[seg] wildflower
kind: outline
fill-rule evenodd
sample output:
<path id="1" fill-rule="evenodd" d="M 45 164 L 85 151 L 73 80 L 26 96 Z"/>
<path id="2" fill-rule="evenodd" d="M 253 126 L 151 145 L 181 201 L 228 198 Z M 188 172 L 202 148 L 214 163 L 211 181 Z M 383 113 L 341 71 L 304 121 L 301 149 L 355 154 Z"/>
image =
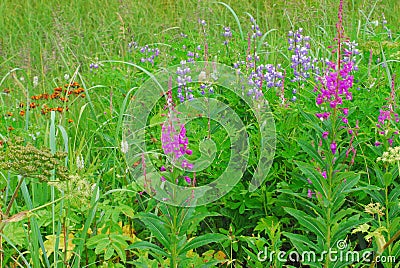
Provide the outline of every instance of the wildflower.
<path id="1" fill-rule="evenodd" d="M 321 174 L 323 178 L 327 179 L 327 172 L 325 171 L 324 170 Z"/>
<path id="2" fill-rule="evenodd" d="M 400 161 L 400 147 L 398 146 L 396 147 L 390 147 L 387 151 L 382 154 L 382 156 L 377 158 L 377 162 L 381 161 L 384 162 L 388 163 L 392 163 Z"/>
<path id="3" fill-rule="evenodd" d="M 167 171 L 166 170 L 165 166 L 161 166 L 160 171 L 165 172 L 163 171 Z"/>
<path id="4" fill-rule="evenodd" d="M 381 206 L 381 204 L 379 203 L 371 203 L 365 206 L 365 212 L 371 215 L 379 214 L 377 215 L 381 216 L 383 216 L 386 214 L 384 213 L 385 207 Z"/>
<path id="5" fill-rule="evenodd" d="M 127 141 L 126 140 L 122 140 L 124 141 L 121 141 L 121 152 L 125 154 L 128 152 L 129 146 Z"/>
<path id="6" fill-rule="evenodd" d="M 328 119 L 330 115 L 330 113 L 326 112 L 322 113 L 316 113 L 315 115 L 322 121 Z"/>
<path id="7" fill-rule="evenodd" d="M 330 146 L 330 148 L 332 152 L 332 154 L 335 154 L 337 149 L 337 145 L 335 141 L 333 141 Z"/>
<path id="8" fill-rule="evenodd" d="M 258 37 L 262 36 L 262 32 L 260 30 L 259 26 L 254 18 L 251 15 L 250 20 L 252 24 L 251 27 L 253 34 L 252 32 L 251 38 L 254 39 L 257 37 Z"/>
<path id="9" fill-rule="evenodd" d="M 302 81 L 310 77 L 310 74 L 313 69 L 313 62 L 310 55 L 310 36 L 302 36 L 303 29 L 301 28 L 294 32 L 290 31 L 289 34 L 289 38 L 288 40 L 289 46 L 288 50 L 294 53 L 291 57 L 291 63 L 292 63 L 290 67 L 294 70 L 294 77 L 292 80 L 292 82 Z"/>
<path id="10" fill-rule="evenodd" d="M 181 61 L 181 66 L 178 67 L 176 73 L 178 74 L 177 78 L 178 86 L 177 93 L 178 91 L 178 97 L 181 102 L 185 102 L 185 99 L 189 100 L 193 99 L 192 89 L 187 85 L 191 82 L 192 82 L 192 77 L 188 74 L 191 72 L 190 68 L 186 66 L 186 61 Z"/>
<path id="11" fill-rule="evenodd" d="M 78 170 L 80 170 L 84 169 L 84 160 L 82 155 L 78 155 L 76 159 L 76 165 Z"/>
<path id="12" fill-rule="evenodd" d="M 33 87 L 37 87 L 39 83 L 38 78 L 38 76 L 34 76 L 33 79 Z"/>
<path id="13" fill-rule="evenodd" d="M 160 182 L 165 182 L 166 180 L 167 179 L 163 176 L 162 175 L 160 179 L 162 181 Z"/>
<path id="14" fill-rule="evenodd" d="M 191 178 L 187 176 L 184 177 L 184 178 L 187 183 L 190 184 L 191 182 Z"/>
<path id="15" fill-rule="evenodd" d="M 327 139 L 327 138 L 329 134 L 329 132 L 325 131 L 324 133 L 323 131 L 322 137 L 323 139 Z"/>
<path id="16" fill-rule="evenodd" d="M 312 190 L 308 189 L 307 196 L 308 198 L 312 198 L 312 197 L 314 193 L 313 194 Z"/>

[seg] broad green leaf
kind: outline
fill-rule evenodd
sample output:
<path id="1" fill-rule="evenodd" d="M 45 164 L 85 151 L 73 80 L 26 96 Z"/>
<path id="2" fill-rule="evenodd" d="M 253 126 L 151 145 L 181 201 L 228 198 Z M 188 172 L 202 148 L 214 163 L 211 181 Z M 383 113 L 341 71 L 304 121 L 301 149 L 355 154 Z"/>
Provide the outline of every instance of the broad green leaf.
<path id="1" fill-rule="evenodd" d="M 299 140 L 298 142 L 301 148 L 312 158 L 319 163 L 321 167 L 324 167 L 326 165 L 324 161 L 315 148 L 307 141 Z"/>
<path id="2" fill-rule="evenodd" d="M 105 252 L 106 249 L 110 246 L 111 242 L 109 239 L 103 239 L 105 240 L 100 240 L 97 244 L 95 249 L 95 253 L 97 254 L 101 254 L 101 253 Z"/>
<path id="3" fill-rule="evenodd" d="M 284 210 L 297 219 L 301 225 L 323 239 L 326 239 L 325 235 L 326 231 L 326 230 L 321 229 L 321 227 L 316 223 L 316 219 L 313 217 L 308 216 L 307 214 L 301 211 L 291 208 L 284 208 Z"/>
<path id="4" fill-rule="evenodd" d="M 287 189 L 278 190 L 278 192 L 279 192 L 291 195 L 296 198 L 293 200 L 311 209 L 313 209 L 314 213 L 323 218 L 324 218 L 325 214 L 325 213 L 317 204 L 313 203 L 310 199 L 300 196 L 299 194 Z"/>
<path id="5" fill-rule="evenodd" d="M 125 250 L 126 247 L 123 247 L 120 245 L 115 243 L 113 244 L 112 245 L 112 246 L 117 254 L 125 264 L 126 261 L 126 257 Z"/>
<path id="6" fill-rule="evenodd" d="M 135 217 L 139 218 L 151 232 L 165 248 L 169 248 L 170 246 L 170 240 L 168 236 L 168 232 L 166 226 L 165 228 L 166 223 L 159 217 L 151 213 L 140 213 L 135 216 Z"/>
<path id="7" fill-rule="evenodd" d="M 323 178 L 322 174 L 318 174 L 320 173 L 314 169 L 316 168 L 308 164 L 300 162 L 296 162 L 299 168 L 306 177 L 309 178 L 312 183 L 310 187 L 314 188 L 315 190 L 316 191 L 321 193 L 323 197 L 326 197 L 327 195 L 326 189 L 328 188 L 327 185 L 326 179 Z"/>
<path id="8" fill-rule="evenodd" d="M 358 214 L 347 219 L 343 219 L 339 224 L 334 224 L 331 229 L 332 241 L 331 247 L 336 246 L 336 243 L 340 240 L 346 237 L 351 231 L 353 229 L 358 226 L 371 221 L 371 219 L 367 218 L 358 218 L 361 216 Z"/>
<path id="9" fill-rule="evenodd" d="M 310 251 L 311 249 L 315 251 L 316 252 L 318 252 L 322 249 L 318 249 L 315 244 L 316 243 L 311 242 L 307 237 L 303 235 L 290 233 L 286 232 L 282 232 L 282 234 L 290 239 L 290 240 L 299 252 L 300 253 L 302 253 L 304 251 Z"/>
<path id="10" fill-rule="evenodd" d="M 200 236 L 196 237 L 187 243 L 183 248 L 179 249 L 179 254 L 186 254 L 186 252 L 192 249 L 195 249 L 202 246 L 215 242 L 215 243 L 220 242 L 227 239 L 227 236 L 217 233 L 210 233 Z"/>
<path id="11" fill-rule="evenodd" d="M 135 249 L 148 250 L 156 254 L 162 255 L 162 256 L 166 257 L 170 257 L 170 255 L 161 248 L 158 246 L 147 241 L 140 241 L 134 243 L 127 248 L 127 250 L 131 249 Z"/>
<path id="12" fill-rule="evenodd" d="M 102 240 L 106 240 L 107 242 L 108 238 L 108 235 L 106 234 L 98 234 L 92 237 L 87 240 L 86 245 L 89 248 L 93 248 Z"/>
<path id="13" fill-rule="evenodd" d="M 113 256 L 114 252 L 114 248 L 110 246 L 110 247 L 107 248 L 104 255 L 104 259 L 107 260 L 108 260 Z"/>

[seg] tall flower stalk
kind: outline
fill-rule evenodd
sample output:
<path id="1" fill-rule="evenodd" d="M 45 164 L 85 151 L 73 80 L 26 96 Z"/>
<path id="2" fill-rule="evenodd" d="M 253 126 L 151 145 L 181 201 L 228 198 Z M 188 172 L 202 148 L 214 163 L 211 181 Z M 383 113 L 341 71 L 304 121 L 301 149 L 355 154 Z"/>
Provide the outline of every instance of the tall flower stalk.
<path id="1" fill-rule="evenodd" d="M 344 214 L 336 215 L 342 208 L 349 192 L 355 191 L 354 186 L 358 183 L 360 175 L 349 170 L 356 155 L 355 142 L 358 131 L 358 121 L 355 126 L 351 127 L 348 118 L 350 110 L 346 104 L 353 99 L 351 90 L 353 86 L 354 61 L 349 56 L 347 46 L 343 45 L 347 40 L 344 33 L 343 24 L 343 0 L 339 2 L 338 21 L 336 25 L 337 35 L 334 39 L 335 43 L 332 49 L 332 59 L 328 64 L 327 70 L 318 77 L 318 83 L 313 90 L 316 94 L 316 105 L 321 109 L 314 115 L 320 120 L 314 120 L 317 134 L 312 145 L 307 141 L 299 142 L 300 146 L 312 159 L 312 164 L 302 162 L 297 165 L 304 175 L 304 181 L 308 188 L 301 202 L 305 207 L 312 208 L 313 217 L 294 209 L 286 209 L 286 211 L 297 219 L 300 224 L 316 236 L 317 246 L 312 246 L 310 239 L 302 236 L 312 250 L 318 249 L 324 258 L 321 262 L 325 268 L 333 267 L 333 260 L 328 256 L 323 256 L 324 252 L 330 252 L 339 248 L 339 241 L 345 239 L 343 231 L 362 221 L 359 214 L 355 214 L 354 211 L 348 211 Z M 288 237 L 293 241 L 300 238 L 289 233 Z M 347 264 L 337 262 L 335 267 L 346 267 Z"/>

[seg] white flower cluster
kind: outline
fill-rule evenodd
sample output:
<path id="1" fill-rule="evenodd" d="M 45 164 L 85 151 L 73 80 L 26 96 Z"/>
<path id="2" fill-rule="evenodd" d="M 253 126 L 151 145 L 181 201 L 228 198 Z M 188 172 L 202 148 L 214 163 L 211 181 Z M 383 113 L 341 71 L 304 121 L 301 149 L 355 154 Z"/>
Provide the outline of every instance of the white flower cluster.
<path id="1" fill-rule="evenodd" d="M 390 147 L 388 151 L 384 152 L 382 156 L 377 158 L 377 162 L 381 161 L 384 162 L 390 163 L 394 163 L 398 161 L 400 161 L 400 146 L 396 146 L 398 147 Z"/>

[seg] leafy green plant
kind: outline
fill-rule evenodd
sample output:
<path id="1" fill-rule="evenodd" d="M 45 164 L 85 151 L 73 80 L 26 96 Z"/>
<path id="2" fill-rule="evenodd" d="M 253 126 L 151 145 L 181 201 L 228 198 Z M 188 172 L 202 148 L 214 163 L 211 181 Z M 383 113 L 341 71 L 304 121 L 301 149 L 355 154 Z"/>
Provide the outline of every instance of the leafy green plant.
<path id="1" fill-rule="evenodd" d="M 196 208 L 185 208 L 168 206 L 163 203 L 158 206 L 161 215 L 147 212 L 138 213 L 135 217 L 142 221 L 157 241 L 157 244 L 150 241 L 141 241 L 133 243 L 128 249 L 135 249 L 148 250 L 150 254 L 160 261 L 164 258 L 169 259 L 170 267 L 184 267 L 183 263 L 190 263 L 187 256 L 188 252 L 202 247 L 214 242 L 217 243 L 227 239 L 225 235 L 216 233 L 212 233 L 189 237 L 187 236 L 194 232 L 194 228 L 205 218 L 209 216 L 216 216 L 219 214 L 206 212 L 200 213 L 196 213 Z"/>

